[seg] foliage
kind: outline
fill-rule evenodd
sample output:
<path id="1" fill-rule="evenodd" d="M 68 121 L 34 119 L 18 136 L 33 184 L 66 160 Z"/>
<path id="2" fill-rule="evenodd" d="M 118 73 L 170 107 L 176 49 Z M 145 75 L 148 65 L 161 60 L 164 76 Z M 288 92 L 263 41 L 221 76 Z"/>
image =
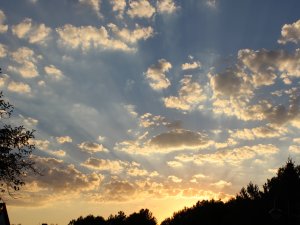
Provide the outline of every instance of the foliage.
<path id="1" fill-rule="evenodd" d="M 29 141 L 34 138 L 34 131 L 26 130 L 23 126 L 13 127 L 11 125 L 5 124 L 2 121 L 5 119 L 9 119 L 13 110 L 13 107 L 8 101 L 4 100 L 2 92 L 0 92 L 0 117 L 1 121 L 0 130 L 0 192 L 6 192 L 11 193 L 11 190 L 15 191 L 19 190 L 21 186 L 25 184 L 24 179 L 27 173 L 31 171 L 37 174 L 37 171 L 34 167 L 34 163 L 31 157 L 32 152 L 36 147 Z"/>

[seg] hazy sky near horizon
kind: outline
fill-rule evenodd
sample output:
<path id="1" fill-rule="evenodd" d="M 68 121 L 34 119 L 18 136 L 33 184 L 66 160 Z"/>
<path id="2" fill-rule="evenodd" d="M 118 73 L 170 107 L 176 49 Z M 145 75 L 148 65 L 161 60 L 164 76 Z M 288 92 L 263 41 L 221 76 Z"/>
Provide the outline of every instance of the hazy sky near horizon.
<path id="1" fill-rule="evenodd" d="M 197 200 L 213 198 L 227 200 L 250 181 L 261 185 L 276 173 L 276 169 L 283 164 L 290 155 L 299 165 L 300 159 L 300 111 L 299 107 L 300 93 L 299 85 L 300 77 L 300 1 L 294 0 L 281 1 L 273 0 L 130 0 L 0 0 L 0 65 L 3 72 L 0 78 L 0 88 L 6 97 L 15 107 L 14 116 L 8 122 L 36 130 L 34 159 L 44 176 L 28 176 L 26 185 L 17 195 L 16 199 L 6 198 L 11 223 L 36 224 L 44 222 L 66 224 L 72 219 L 89 214 L 108 216 L 122 210 L 129 214 L 142 208 L 149 208 L 159 220 L 172 215 L 173 211 L 194 204 Z"/>

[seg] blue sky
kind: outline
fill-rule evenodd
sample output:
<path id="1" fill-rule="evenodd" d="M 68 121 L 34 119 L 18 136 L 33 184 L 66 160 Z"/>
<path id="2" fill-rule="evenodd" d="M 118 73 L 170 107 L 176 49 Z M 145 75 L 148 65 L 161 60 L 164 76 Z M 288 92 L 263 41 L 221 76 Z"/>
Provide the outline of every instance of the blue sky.
<path id="1" fill-rule="evenodd" d="M 183 207 L 194 204 L 197 200 L 213 198 L 227 200 L 250 181 L 262 185 L 289 156 L 299 163 L 300 143 L 299 135 L 300 123 L 299 100 L 300 54 L 299 46 L 300 38 L 299 1 L 279 1 L 187 0 L 183 1 L 169 0 L 65 0 L 61 1 L 31 0 L 1 2 L 0 11 L 0 63 L 3 73 L 0 79 L 0 87 L 6 97 L 15 107 L 14 115 L 9 122 L 15 125 L 24 124 L 27 128 L 36 130 L 34 161 L 45 172 L 42 177 L 28 175 L 27 184 L 18 194 L 18 199 L 6 198 L 13 223 L 29 224 L 43 222 L 63 224 L 73 218 L 91 213 L 104 216 L 124 210 L 127 214 L 146 206 L 161 220 Z"/>

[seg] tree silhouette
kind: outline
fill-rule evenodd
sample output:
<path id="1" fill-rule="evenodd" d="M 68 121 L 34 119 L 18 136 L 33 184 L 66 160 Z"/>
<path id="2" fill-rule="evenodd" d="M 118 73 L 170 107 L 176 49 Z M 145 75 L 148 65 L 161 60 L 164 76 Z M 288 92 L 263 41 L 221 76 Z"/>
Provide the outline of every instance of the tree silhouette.
<path id="1" fill-rule="evenodd" d="M 19 190 L 21 186 L 25 184 L 24 180 L 24 176 L 29 172 L 39 173 L 34 167 L 34 163 L 31 157 L 32 152 L 36 147 L 29 141 L 34 138 L 34 131 L 26 130 L 23 126 L 13 127 L 9 125 L 2 122 L 4 119 L 8 119 L 13 111 L 13 107 L 8 101 L 4 100 L 2 92 L 0 92 L 0 147 L 0 192 L 7 192 L 11 195 L 11 191 L 15 191 Z"/>
<path id="2" fill-rule="evenodd" d="M 141 209 L 138 213 L 134 213 L 129 216 L 126 220 L 126 225 L 137 225 L 135 224 L 144 225 L 156 225 L 157 223 L 156 219 L 148 209 Z"/>

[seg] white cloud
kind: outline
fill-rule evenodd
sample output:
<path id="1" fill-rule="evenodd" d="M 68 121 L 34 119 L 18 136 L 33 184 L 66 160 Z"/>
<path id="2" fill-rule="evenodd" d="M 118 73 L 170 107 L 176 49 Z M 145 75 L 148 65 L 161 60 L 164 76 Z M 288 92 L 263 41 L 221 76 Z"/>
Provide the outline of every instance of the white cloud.
<path id="1" fill-rule="evenodd" d="M 175 183 L 181 183 L 182 181 L 182 179 L 172 175 L 173 176 L 168 176 L 168 179 Z"/>
<path id="2" fill-rule="evenodd" d="M 167 108 L 173 108 L 181 110 L 185 110 L 189 111 L 194 109 L 198 107 L 200 103 L 207 99 L 206 95 L 203 92 L 203 90 L 198 82 L 192 82 L 192 76 L 188 75 L 185 75 L 183 79 L 180 81 L 181 85 L 181 87 L 178 93 L 178 96 L 173 96 L 167 97 L 163 99 L 164 103 Z"/>
<path id="3" fill-rule="evenodd" d="M 18 82 L 12 81 L 10 83 L 9 81 L 8 87 L 7 87 L 9 91 L 14 92 L 21 94 L 27 94 L 31 93 L 31 89 L 29 85 L 22 82 Z"/>
<path id="4" fill-rule="evenodd" d="M 156 65 L 152 65 L 150 66 L 145 74 L 145 75 L 149 82 L 149 85 L 155 90 L 159 90 L 164 89 L 170 86 L 170 82 L 168 78 L 166 77 L 165 73 L 169 71 L 172 67 L 171 63 L 164 59 L 160 59 Z"/>
<path id="5" fill-rule="evenodd" d="M 182 64 L 181 68 L 183 69 L 181 70 L 187 70 L 196 69 L 201 67 L 201 63 L 198 61 L 197 61 L 190 63 L 186 63 Z"/>
<path id="6" fill-rule="evenodd" d="M 32 78 L 38 76 L 38 72 L 36 64 L 38 60 L 42 56 L 37 56 L 34 52 L 34 51 L 26 47 L 22 47 L 18 49 L 17 50 L 17 51 L 11 53 L 12 60 L 19 64 L 19 66 L 8 66 L 8 70 L 19 74 L 23 77 L 26 78 Z"/>
<path id="7" fill-rule="evenodd" d="M 292 43 L 298 44 L 300 41 L 300 20 L 297 21 L 291 24 L 285 24 L 282 28 L 281 32 L 281 36 L 279 40 L 278 39 L 278 43 L 283 44 L 285 44 L 289 42 L 294 42 Z"/>
<path id="8" fill-rule="evenodd" d="M 118 160 L 108 160 L 91 157 L 92 158 L 89 158 L 84 162 L 80 165 L 82 165 L 91 169 L 96 170 L 105 171 L 109 171 L 112 173 L 120 173 L 124 168 L 124 164 L 122 161 Z"/>
<path id="9" fill-rule="evenodd" d="M 96 14 L 97 16 L 101 18 L 100 8 L 101 6 L 101 0 L 79 0 L 79 3 L 85 5 L 86 5 L 92 8 L 92 9 Z"/>
<path id="10" fill-rule="evenodd" d="M 110 0 L 110 2 L 113 6 L 113 8 L 112 8 L 114 12 L 118 12 L 118 17 L 121 18 L 123 17 L 124 11 L 126 7 L 126 0 Z"/>
<path id="11" fill-rule="evenodd" d="M 160 115 L 153 115 L 150 113 L 146 113 L 141 116 L 140 117 L 139 122 L 139 126 L 142 127 L 146 128 L 149 127 L 154 126 L 167 125 L 166 118 Z"/>
<path id="12" fill-rule="evenodd" d="M 108 152 L 108 149 L 107 149 L 101 144 L 90 142 L 83 142 L 80 144 L 78 144 L 78 147 L 84 151 L 85 151 L 92 154 L 92 153 L 103 152 Z"/>
<path id="13" fill-rule="evenodd" d="M 217 182 L 211 184 L 211 186 L 214 186 L 218 188 L 222 188 L 220 189 L 230 186 L 232 186 L 232 184 L 233 183 L 229 182 L 223 180 L 221 180 Z"/>
<path id="14" fill-rule="evenodd" d="M 115 35 L 123 41 L 127 43 L 134 44 L 140 40 L 142 40 L 140 39 L 146 40 L 154 35 L 154 31 L 152 27 L 148 26 L 149 27 L 139 27 L 137 24 L 136 27 L 133 31 L 132 29 L 132 31 L 126 28 L 121 28 L 123 29 L 118 28 L 115 24 L 110 23 L 108 26 L 112 31 Z"/>
<path id="15" fill-rule="evenodd" d="M 29 41 L 29 43 L 35 44 L 33 43 L 41 44 L 45 44 L 45 42 L 49 36 L 51 32 L 51 28 L 48 27 L 44 24 L 34 24 L 32 23 L 32 19 L 28 18 L 25 18 L 20 24 L 12 26 L 12 33 L 21 39 L 25 39 Z"/>
<path id="16" fill-rule="evenodd" d="M 4 33 L 7 32 L 8 28 L 8 25 L 5 25 L 4 23 L 6 19 L 6 17 L 3 11 L 1 9 L 0 11 L 0 33 Z"/>
<path id="17" fill-rule="evenodd" d="M 150 4 L 149 0 L 133 0 L 129 2 L 130 9 L 127 12 L 128 15 L 133 18 L 135 17 L 144 18 L 150 18 L 155 12 L 155 8 Z"/>
<path id="18" fill-rule="evenodd" d="M 300 146 L 298 145 L 293 145 L 289 146 L 289 152 L 292 153 L 296 154 L 300 154 Z"/>
<path id="19" fill-rule="evenodd" d="M 69 136 L 62 136 L 60 137 L 56 137 L 57 142 L 61 144 L 67 143 L 71 143 L 72 142 L 72 138 Z"/>
<path id="20" fill-rule="evenodd" d="M 49 153 L 55 156 L 60 157 L 64 157 L 66 154 L 67 153 L 63 150 L 56 150 L 54 151 L 49 151 Z"/>
<path id="21" fill-rule="evenodd" d="M 7 56 L 7 51 L 8 53 L 7 49 L 8 48 L 4 45 L 0 43 L 0 58 L 3 58 Z"/>
<path id="22" fill-rule="evenodd" d="M 63 75 L 62 71 L 57 68 L 53 65 L 49 65 L 51 66 L 45 66 L 44 69 L 47 74 L 51 77 L 52 77 L 57 80 L 61 79 L 63 76 Z"/>
<path id="23" fill-rule="evenodd" d="M 167 165 L 173 168 L 178 168 L 183 166 L 184 165 L 180 162 L 176 161 L 169 161 L 168 160 Z"/>
<path id="24" fill-rule="evenodd" d="M 84 26 L 76 27 L 70 24 L 67 24 L 62 27 L 56 29 L 59 36 L 59 42 L 62 46 L 66 46 L 73 49 L 80 49 L 84 52 L 93 48 L 101 48 L 105 50 L 114 50 L 129 51 L 133 51 L 134 49 L 128 47 L 123 41 L 111 39 L 106 28 L 102 26 L 98 28 L 91 26 Z"/>
<path id="25" fill-rule="evenodd" d="M 158 13 L 162 13 L 163 15 L 163 13 L 170 14 L 175 12 L 178 8 L 173 0 L 157 0 L 157 4 L 156 5 Z"/>

